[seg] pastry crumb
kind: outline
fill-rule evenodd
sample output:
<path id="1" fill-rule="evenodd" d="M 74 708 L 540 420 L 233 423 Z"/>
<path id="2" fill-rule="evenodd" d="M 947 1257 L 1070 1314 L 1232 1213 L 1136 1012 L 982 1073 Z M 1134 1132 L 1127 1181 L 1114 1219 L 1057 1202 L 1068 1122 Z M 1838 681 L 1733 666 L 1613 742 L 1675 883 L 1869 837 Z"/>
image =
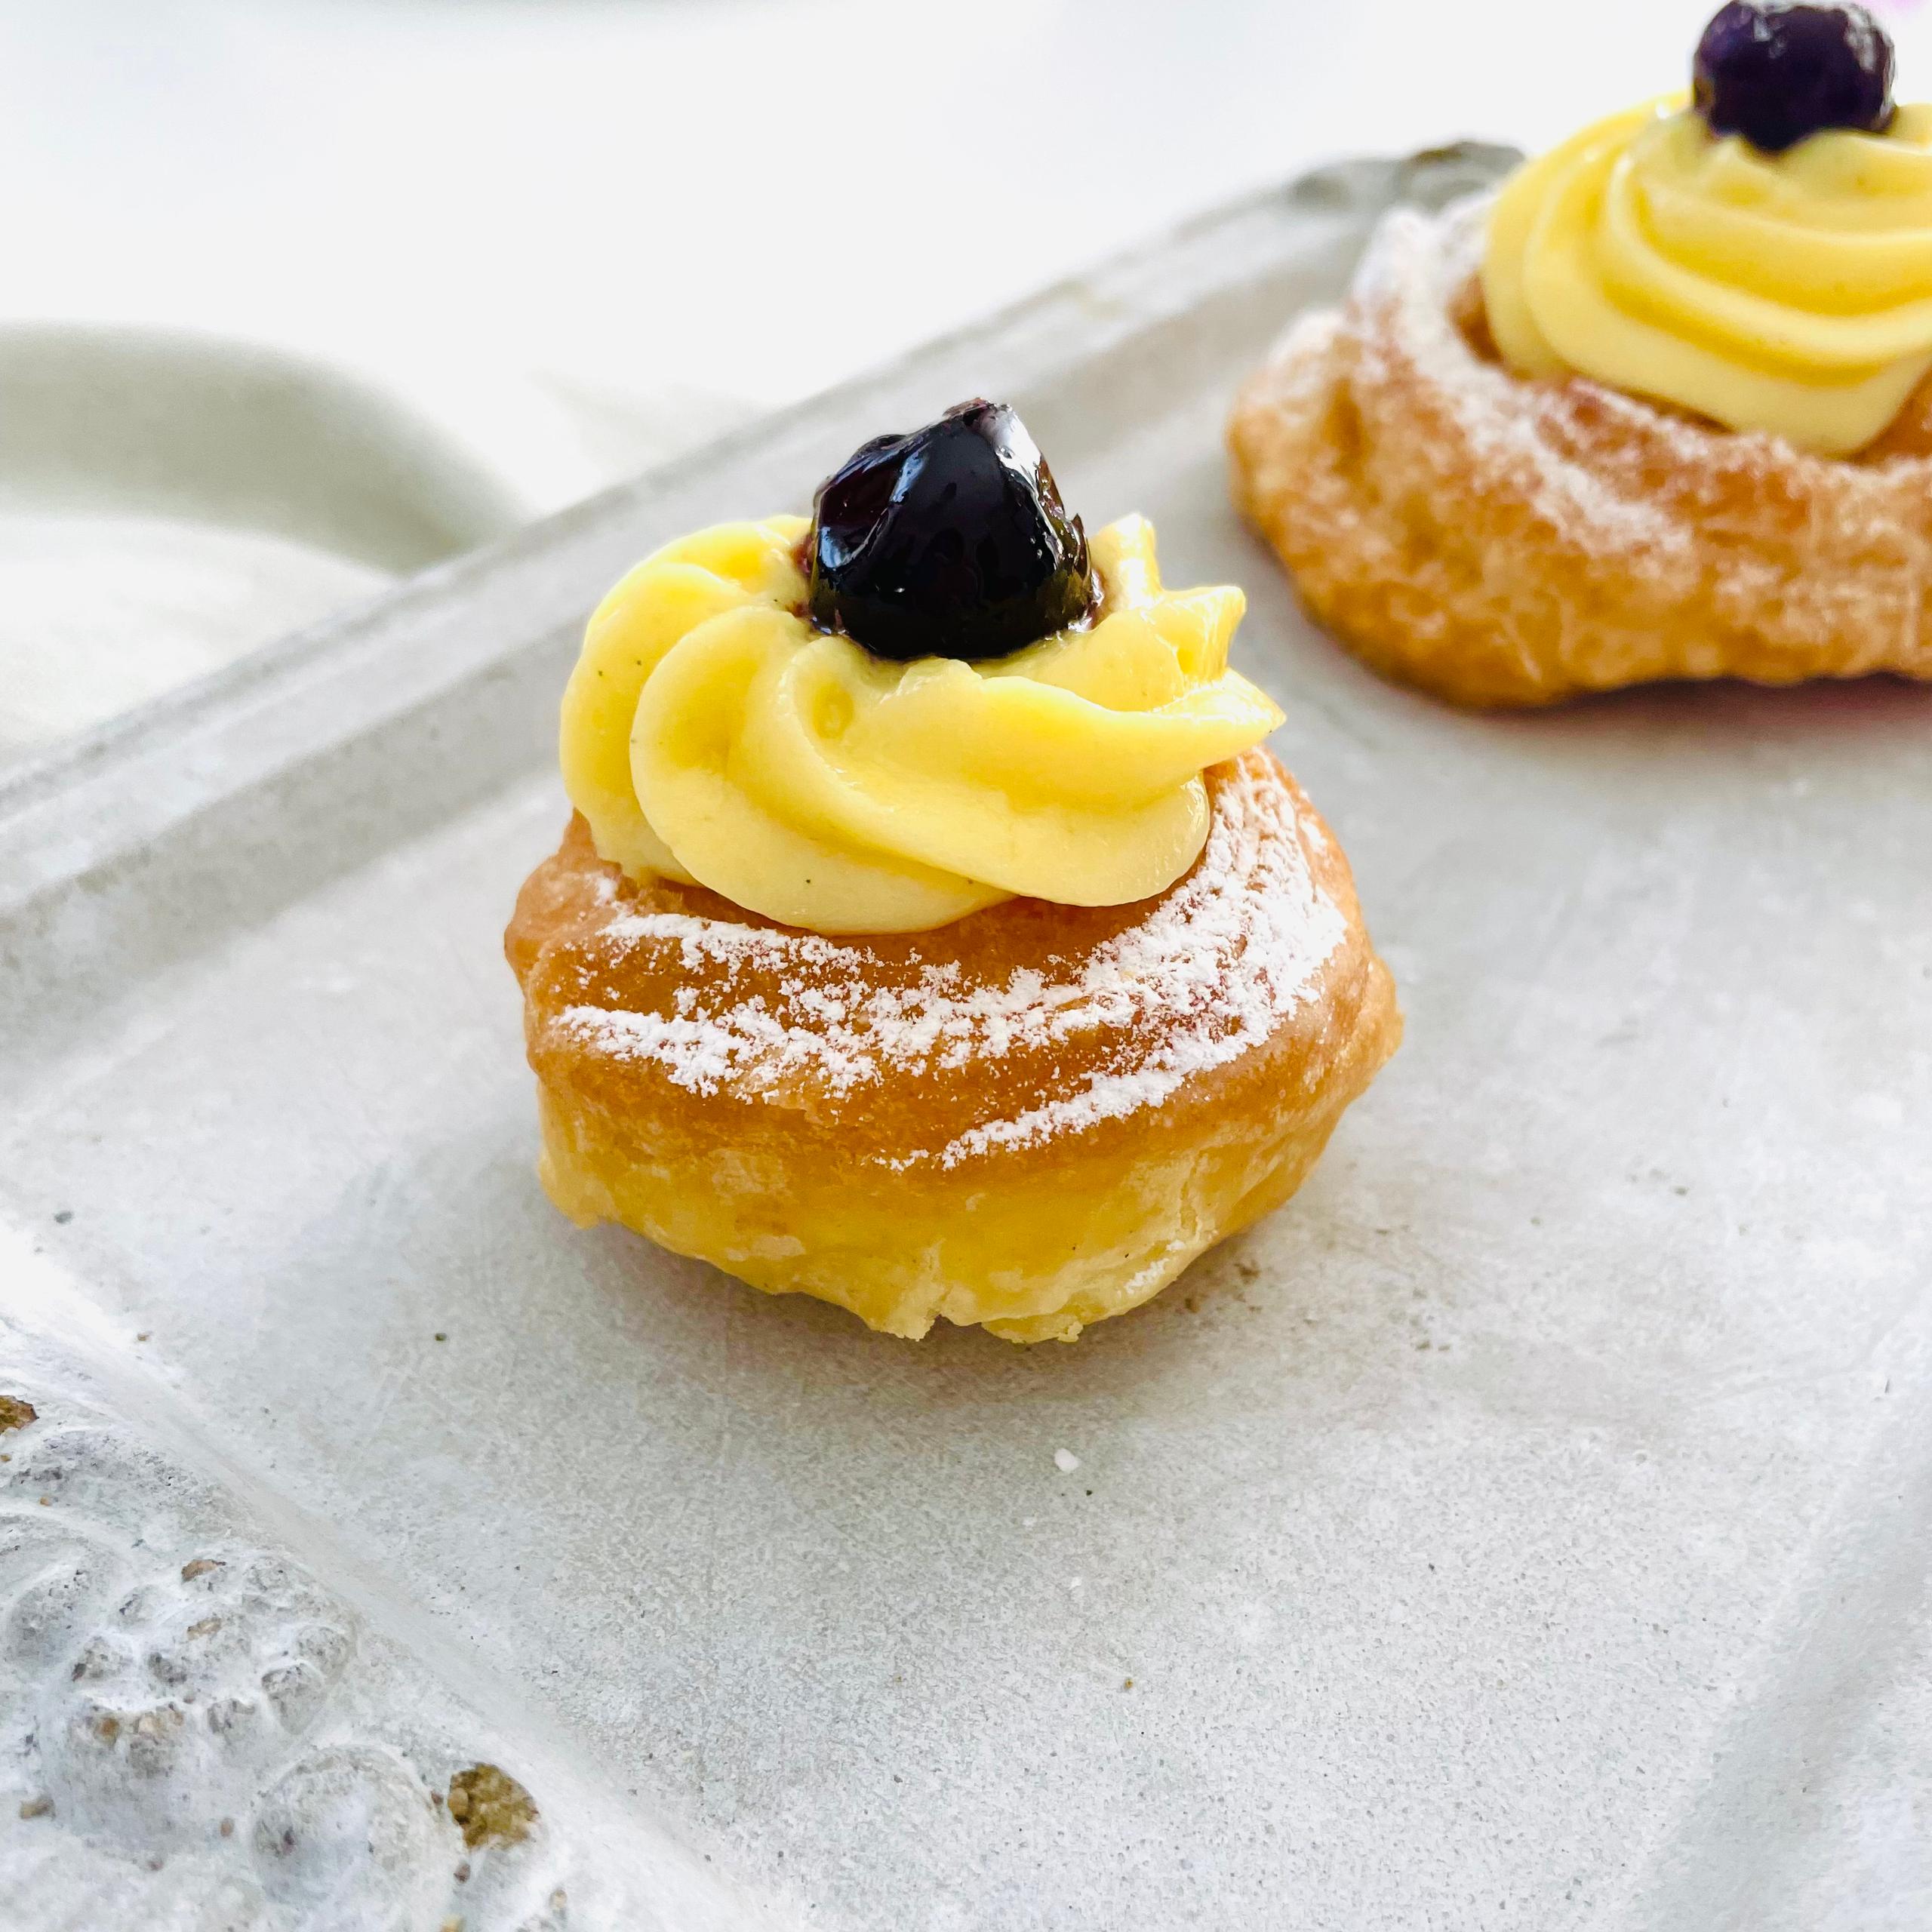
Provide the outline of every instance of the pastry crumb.
<path id="1" fill-rule="evenodd" d="M 203 1557 L 192 1559 L 183 1566 L 180 1574 L 182 1581 L 192 1581 L 201 1576 L 224 1567 L 220 1560 Z"/>
<path id="2" fill-rule="evenodd" d="M 1063 1473 L 1072 1473 L 1081 1467 L 1081 1459 L 1069 1449 L 1063 1447 L 1055 1450 L 1054 1460 L 1057 1467 Z"/>
<path id="3" fill-rule="evenodd" d="M 33 1405 L 23 1398 L 0 1394 L 0 1432 L 11 1431 L 23 1427 L 37 1419 L 38 1411 Z"/>
<path id="4" fill-rule="evenodd" d="M 18 1807 L 18 1817 L 23 1820 L 29 1820 L 48 1815 L 53 1811 L 53 1801 L 47 1795 L 42 1794 L 22 1801 Z"/>
<path id="5" fill-rule="evenodd" d="M 481 1763 L 452 1775 L 446 1800 L 450 1816 L 460 1826 L 466 1845 L 472 1850 L 491 1843 L 513 1844 L 525 1838 L 539 1814 L 528 1791 L 497 1766 Z"/>

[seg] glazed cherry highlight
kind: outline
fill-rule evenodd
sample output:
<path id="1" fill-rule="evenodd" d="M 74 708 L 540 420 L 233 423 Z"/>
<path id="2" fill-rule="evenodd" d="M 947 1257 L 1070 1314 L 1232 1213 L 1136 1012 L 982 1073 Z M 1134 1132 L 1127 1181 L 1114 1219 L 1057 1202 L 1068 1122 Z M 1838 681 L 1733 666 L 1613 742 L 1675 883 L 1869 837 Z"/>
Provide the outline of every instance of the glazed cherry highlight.
<path id="1" fill-rule="evenodd" d="M 971 661 L 1003 657 L 1066 628 L 1089 614 L 1095 601 L 1086 541 L 1080 519 L 1069 515 L 1041 454 L 1011 408 L 980 399 L 961 405 L 909 435 L 881 436 L 863 445 L 820 487 L 810 537 L 809 616 L 820 629 L 843 633 L 876 656 L 898 662 L 934 654 Z"/>
<path id="2" fill-rule="evenodd" d="M 1730 0 L 1712 17 L 1699 43 L 1694 63 L 1694 103 L 1716 135 L 1739 134 L 1764 152 L 1780 153 L 1812 134 L 1833 128 L 1880 133 L 1891 123 L 1894 51 L 1889 37 L 1871 14 L 1859 5 L 1784 4 L 1784 0 Z"/>

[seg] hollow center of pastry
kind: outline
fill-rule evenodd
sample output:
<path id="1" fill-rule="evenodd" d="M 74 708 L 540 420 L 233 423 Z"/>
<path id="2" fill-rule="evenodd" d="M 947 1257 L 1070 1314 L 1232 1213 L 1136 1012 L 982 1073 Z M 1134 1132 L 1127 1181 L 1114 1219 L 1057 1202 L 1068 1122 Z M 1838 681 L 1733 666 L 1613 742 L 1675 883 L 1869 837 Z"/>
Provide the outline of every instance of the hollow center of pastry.
<path id="1" fill-rule="evenodd" d="M 1234 587 L 1168 590 L 1160 582 L 1152 525 L 1128 517 L 1091 540 L 1098 614 L 991 662 L 931 656 L 891 662 L 811 623 L 799 558 L 804 518 L 721 525 L 666 546 L 623 579 L 594 614 L 564 702 L 560 752 L 566 786 L 601 855 L 632 875 L 698 883 L 770 919 L 825 933 L 907 931 L 940 926 L 1012 895 L 1082 906 L 1128 904 L 1164 891 L 1199 857 L 1210 826 L 1203 771 L 1260 743 L 1281 718 L 1270 699 L 1227 666 L 1228 647 L 1244 605 Z"/>
<path id="2" fill-rule="evenodd" d="M 1481 277 L 1486 326 L 1503 361 L 1517 373 L 1536 377 L 1574 373 L 1681 408 L 1734 429 L 1767 431 L 1816 454 L 1844 457 L 1866 447 L 1891 425 L 1932 365 L 1932 105 L 1900 106 L 1881 133 L 1835 128 L 1767 153 L 1737 134 L 1720 136 L 1678 97 L 1651 103 L 1597 123 L 1518 171 L 1503 187 L 1491 217 Z"/>

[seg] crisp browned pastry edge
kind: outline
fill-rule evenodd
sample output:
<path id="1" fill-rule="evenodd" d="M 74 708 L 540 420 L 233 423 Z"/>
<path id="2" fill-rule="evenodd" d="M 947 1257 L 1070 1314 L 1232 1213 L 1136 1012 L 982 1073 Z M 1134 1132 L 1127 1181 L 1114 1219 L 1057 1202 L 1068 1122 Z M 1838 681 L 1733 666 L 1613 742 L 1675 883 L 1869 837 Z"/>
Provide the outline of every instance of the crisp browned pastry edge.
<path id="1" fill-rule="evenodd" d="M 1885 437 L 1851 461 L 1806 455 L 1778 438 L 1732 432 L 1582 380 L 1525 381 L 1496 362 L 1469 294 L 1484 209 L 1468 205 L 1438 217 L 1398 211 L 1380 228 L 1344 308 L 1304 316 L 1238 394 L 1228 430 L 1235 503 L 1281 557 L 1311 614 L 1380 672 L 1468 706 L 1528 706 L 1652 680 L 1735 677 L 1771 685 L 1883 672 L 1932 678 L 1932 385 L 1922 387 Z"/>
<path id="2" fill-rule="evenodd" d="M 887 1331 L 917 1337 L 940 1316 L 1018 1340 L 1073 1338 L 1084 1325 L 1150 1298 L 1201 1251 L 1286 1199 L 1401 1037 L 1392 982 L 1367 939 L 1342 851 L 1276 760 L 1257 752 L 1209 775 L 1220 813 L 1230 793 L 1263 801 L 1269 838 L 1289 841 L 1329 934 L 1294 1005 L 1234 1057 L 1180 1080 L 1158 1102 L 1042 1135 L 978 1134 L 971 1123 L 1026 1121 L 1044 1100 L 1161 1067 L 1181 1035 L 1182 1016 L 1162 997 L 1123 1003 L 1119 1017 L 986 1051 L 983 1032 L 962 1035 L 966 1050 L 881 1062 L 858 1080 L 826 1075 L 832 1048 L 852 1057 L 843 1021 L 806 1040 L 724 1066 L 706 1088 L 681 1035 L 660 1055 L 632 1051 L 636 1017 L 660 1031 L 686 1017 L 730 1034 L 734 1013 L 809 1031 L 814 1010 L 850 1014 L 933 970 L 957 977 L 958 1006 L 1037 969 L 1050 983 L 1073 984 L 1085 960 L 1200 897 L 1201 957 L 1226 940 L 1225 903 L 1195 873 L 1140 907 L 1081 909 L 1015 900 L 934 932 L 825 943 L 756 919 L 700 888 L 628 881 L 596 855 L 580 819 L 525 884 L 505 943 L 525 993 L 528 1054 L 540 1086 L 546 1187 L 574 1219 L 617 1220 L 772 1292 L 804 1292 L 841 1303 Z M 1232 981 L 1195 989 L 1196 1018 L 1251 992 Z M 1227 951 L 1226 973 L 1253 975 L 1252 938 Z M 730 979 L 703 951 L 715 940 L 728 954 Z M 1226 890 L 1252 891 L 1260 860 Z"/>

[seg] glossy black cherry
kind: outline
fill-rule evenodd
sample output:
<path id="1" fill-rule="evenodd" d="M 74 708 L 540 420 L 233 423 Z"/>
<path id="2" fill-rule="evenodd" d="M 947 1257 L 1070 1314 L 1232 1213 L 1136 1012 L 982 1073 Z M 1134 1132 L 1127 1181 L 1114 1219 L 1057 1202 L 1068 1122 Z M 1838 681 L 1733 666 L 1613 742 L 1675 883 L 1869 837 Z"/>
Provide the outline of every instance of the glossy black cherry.
<path id="1" fill-rule="evenodd" d="M 1049 469 L 1019 417 L 1008 406 L 975 399 L 908 435 L 881 436 L 863 445 L 820 488 L 810 540 L 810 617 L 822 629 L 842 632 L 877 656 L 899 662 L 933 654 L 973 661 L 1002 657 L 1065 628 L 1088 614 L 1094 600 L 1086 540 L 1080 520 L 1067 514 Z"/>
<path id="2" fill-rule="evenodd" d="M 1709 20 L 1693 63 L 1694 103 L 1715 134 L 1738 134 L 1764 152 L 1780 153 L 1814 134 L 1832 128 L 1881 132 L 1891 122 L 1894 51 L 1890 38 L 1871 14 L 1859 5 L 1782 4 L 1782 0 L 1730 0 Z"/>

